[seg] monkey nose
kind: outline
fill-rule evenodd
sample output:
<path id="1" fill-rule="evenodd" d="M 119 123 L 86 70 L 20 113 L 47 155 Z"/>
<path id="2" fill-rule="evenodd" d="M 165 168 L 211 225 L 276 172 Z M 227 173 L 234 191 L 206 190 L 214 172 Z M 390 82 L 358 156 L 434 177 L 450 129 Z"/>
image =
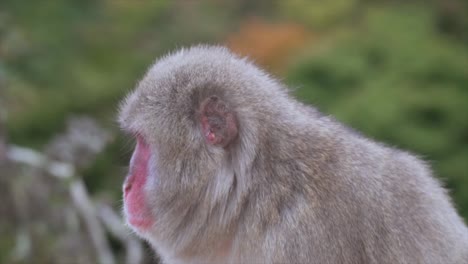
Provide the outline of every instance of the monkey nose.
<path id="1" fill-rule="evenodd" d="M 132 182 L 127 179 L 124 183 L 123 187 L 124 195 L 127 195 L 131 190 L 132 186 Z"/>

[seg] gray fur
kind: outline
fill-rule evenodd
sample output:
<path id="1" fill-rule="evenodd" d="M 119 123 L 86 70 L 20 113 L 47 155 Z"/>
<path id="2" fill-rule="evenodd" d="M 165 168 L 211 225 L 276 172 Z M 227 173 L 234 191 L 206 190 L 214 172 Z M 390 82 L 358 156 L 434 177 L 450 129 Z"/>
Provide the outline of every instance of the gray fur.
<path id="1" fill-rule="evenodd" d="M 151 145 L 153 152 L 146 196 L 157 224 L 148 232 L 134 230 L 152 244 L 165 263 L 364 263 L 425 263 L 458 264 L 468 263 L 468 231 L 463 221 L 457 214 L 446 192 L 433 177 L 427 165 L 411 154 L 379 144 L 352 131 L 335 120 L 292 98 L 285 87 L 248 61 L 238 57 L 221 47 L 197 46 L 164 56 L 153 65 L 134 91 L 122 103 L 119 120 L 124 130 L 141 133 Z M 227 148 L 206 144 L 197 117 L 200 102 L 212 94 L 222 98 L 234 111 L 239 123 L 239 135 L 236 141 Z"/>

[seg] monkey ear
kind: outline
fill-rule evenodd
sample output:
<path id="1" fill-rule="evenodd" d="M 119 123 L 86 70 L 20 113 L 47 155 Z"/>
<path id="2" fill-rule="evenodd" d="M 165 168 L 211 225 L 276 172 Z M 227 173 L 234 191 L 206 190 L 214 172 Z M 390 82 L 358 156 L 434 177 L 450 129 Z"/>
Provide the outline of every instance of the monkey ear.
<path id="1" fill-rule="evenodd" d="M 200 109 L 201 129 L 207 143 L 210 144 L 225 147 L 229 145 L 238 135 L 238 125 L 236 117 L 234 113 L 223 100 L 216 96 L 210 96 L 201 103 Z"/>

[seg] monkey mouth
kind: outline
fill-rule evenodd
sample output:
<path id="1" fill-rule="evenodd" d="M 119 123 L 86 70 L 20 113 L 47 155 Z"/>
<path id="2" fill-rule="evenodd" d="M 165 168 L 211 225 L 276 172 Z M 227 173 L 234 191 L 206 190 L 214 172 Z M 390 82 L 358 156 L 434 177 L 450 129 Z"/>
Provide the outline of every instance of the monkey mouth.
<path id="1" fill-rule="evenodd" d="M 137 229 L 143 229 L 141 230 L 147 229 L 152 226 L 154 222 L 153 218 L 149 212 L 145 212 L 141 210 L 134 210 L 140 207 L 134 207 L 133 208 L 131 204 L 125 204 L 124 207 L 124 213 L 125 219 L 128 225 Z"/>
<path id="2" fill-rule="evenodd" d="M 150 217 L 139 216 L 129 215 L 127 213 L 126 220 L 127 218 L 127 223 L 131 226 L 138 229 L 147 229 L 152 226 L 153 222 Z"/>

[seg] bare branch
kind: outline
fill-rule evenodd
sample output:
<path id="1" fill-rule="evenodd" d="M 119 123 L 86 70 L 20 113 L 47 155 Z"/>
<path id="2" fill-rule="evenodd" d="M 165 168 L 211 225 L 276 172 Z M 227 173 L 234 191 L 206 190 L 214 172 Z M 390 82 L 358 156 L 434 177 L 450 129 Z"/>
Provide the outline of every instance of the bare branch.
<path id="1" fill-rule="evenodd" d="M 84 219 L 88 230 L 94 245 L 97 250 L 99 261 L 99 263 L 108 264 L 114 264 L 115 260 L 107 240 L 96 213 L 94 206 L 89 198 L 89 196 L 83 182 L 79 179 L 75 179 L 70 186 L 70 192 L 75 205 L 80 213 Z"/>
<path id="2" fill-rule="evenodd" d="M 137 264 L 142 263 L 144 255 L 143 254 L 143 247 L 142 243 L 138 240 L 129 235 L 128 230 L 122 223 L 120 216 L 109 206 L 102 202 L 97 205 L 99 215 L 102 221 L 106 226 L 109 231 L 114 237 L 118 239 L 125 245 L 126 251 L 126 263 L 132 263 Z"/>

